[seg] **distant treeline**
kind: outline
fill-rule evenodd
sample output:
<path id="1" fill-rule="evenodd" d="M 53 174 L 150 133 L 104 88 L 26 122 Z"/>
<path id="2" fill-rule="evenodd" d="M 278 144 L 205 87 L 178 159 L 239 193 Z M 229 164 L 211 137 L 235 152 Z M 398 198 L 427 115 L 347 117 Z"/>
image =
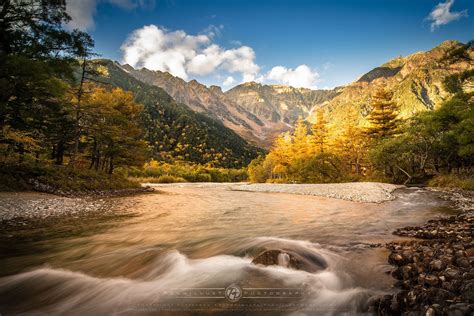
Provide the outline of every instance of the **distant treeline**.
<path id="1" fill-rule="evenodd" d="M 135 168 L 133 167 L 121 170 L 124 175 L 128 176 L 131 180 L 142 183 L 162 183 L 185 182 L 239 182 L 247 180 L 248 177 L 246 168 L 237 169 L 231 168 L 219 168 L 195 164 L 191 164 L 183 162 L 176 162 L 172 164 L 165 163 L 161 163 L 155 160 L 152 160 L 145 164 L 143 168 Z"/>

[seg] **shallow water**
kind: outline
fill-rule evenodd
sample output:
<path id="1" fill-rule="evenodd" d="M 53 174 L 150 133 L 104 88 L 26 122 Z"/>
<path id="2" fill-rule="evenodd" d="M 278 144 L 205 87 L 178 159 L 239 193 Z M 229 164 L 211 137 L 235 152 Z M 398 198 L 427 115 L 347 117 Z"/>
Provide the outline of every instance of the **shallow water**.
<path id="1" fill-rule="evenodd" d="M 390 291 L 393 280 L 385 272 L 391 269 L 386 262 L 387 251 L 383 248 L 371 248 L 369 244 L 386 242 L 397 238 L 390 233 L 398 227 L 420 224 L 431 218 L 453 212 L 448 203 L 439 199 L 436 194 L 415 188 L 397 190 L 395 200 L 379 204 L 360 203 L 326 198 L 276 193 L 258 193 L 230 191 L 226 185 L 171 185 L 158 187 L 162 194 L 151 194 L 115 199 L 111 205 L 119 211 L 133 211 L 137 216 L 118 219 L 112 225 L 100 222 L 93 223 L 88 234 L 73 235 L 61 234 L 16 243 L 23 251 L 1 256 L 0 261 L 4 277 L 0 279 L 0 313 L 89 314 L 148 314 L 201 311 L 218 313 L 223 310 L 280 313 L 301 312 L 311 314 L 351 314 L 362 311 L 364 304 L 370 296 Z M 252 264 L 251 259 L 265 249 L 277 249 L 290 250 L 302 255 L 321 254 L 328 263 L 328 268 L 314 274 L 276 266 L 266 267 Z M 243 290 L 243 297 L 235 303 L 225 299 L 225 288 L 233 283 Z M 64 228 L 59 224 L 54 229 L 60 231 Z"/>

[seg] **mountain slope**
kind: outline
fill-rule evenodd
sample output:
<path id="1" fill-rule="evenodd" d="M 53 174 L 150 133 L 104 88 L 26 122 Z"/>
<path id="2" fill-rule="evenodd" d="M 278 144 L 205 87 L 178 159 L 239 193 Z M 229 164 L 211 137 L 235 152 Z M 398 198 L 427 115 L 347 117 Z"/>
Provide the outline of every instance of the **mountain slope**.
<path id="1" fill-rule="evenodd" d="M 128 65 L 124 65 L 123 69 L 127 71 L 137 79 L 148 84 L 162 88 L 178 102 L 186 105 L 195 112 L 204 114 L 221 122 L 226 126 L 253 143 L 260 145 L 266 134 L 262 130 L 265 125 L 260 119 L 248 111 L 226 98 L 220 87 L 215 86 L 207 87 L 194 80 L 187 82 L 166 72 L 156 71 L 152 71 L 145 68 L 137 70 Z"/>
<path id="2" fill-rule="evenodd" d="M 215 86 L 207 87 L 194 80 L 187 82 L 166 72 L 152 71 L 145 68 L 137 70 L 127 64 L 122 68 L 139 80 L 148 84 L 161 87 L 177 101 L 186 105 L 195 112 L 202 113 L 221 122 L 227 127 L 233 130 L 247 140 L 261 147 L 268 147 L 279 133 L 289 130 L 299 116 L 305 117 L 309 114 L 312 107 L 334 97 L 338 93 L 332 90 L 318 90 L 302 89 L 285 86 L 276 86 L 263 85 L 252 82 L 240 85 L 224 93 L 220 87 Z"/>
<path id="3" fill-rule="evenodd" d="M 108 73 L 107 82 L 112 85 L 134 93 L 136 101 L 144 105 L 145 109 L 142 120 L 145 131 L 145 138 L 151 146 L 155 157 L 162 160 L 184 160 L 199 163 L 212 163 L 217 166 L 230 167 L 238 167 L 248 164 L 259 152 L 257 148 L 249 144 L 233 131 L 227 128 L 220 122 L 205 115 L 193 111 L 185 105 L 177 102 L 161 88 L 149 85 L 135 78 L 117 63 L 107 60 L 101 60 L 100 63 L 106 67 Z"/>
<path id="4" fill-rule="evenodd" d="M 271 124 L 280 124 L 284 126 L 291 125 L 300 117 L 304 118 L 308 116 L 313 108 L 335 97 L 338 93 L 338 89 L 330 90 L 314 90 L 303 88 L 298 88 L 282 85 L 264 85 L 253 82 L 249 82 L 237 86 L 225 93 L 226 96 L 242 107 L 256 115 L 260 118 L 271 122 Z"/>
<path id="5" fill-rule="evenodd" d="M 405 57 L 398 57 L 374 69 L 362 76 L 356 81 L 344 87 L 339 95 L 327 102 L 322 107 L 327 114 L 327 119 L 335 125 L 345 119 L 349 113 L 355 111 L 361 124 L 365 123 L 365 118 L 371 110 L 369 105 L 371 97 L 378 88 L 385 88 L 393 93 L 393 99 L 399 107 L 399 118 L 407 118 L 418 112 L 437 108 L 445 100 L 450 97 L 449 93 L 444 89 L 443 84 L 445 78 L 453 74 L 459 73 L 467 70 L 474 69 L 474 52 L 470 44 L 465 45 L 456 41 L 446 41 L 429 51 L 425 52 L 418 52 Z M 307 120 L 314 122 L 316 116 L 310 115 Z"/>

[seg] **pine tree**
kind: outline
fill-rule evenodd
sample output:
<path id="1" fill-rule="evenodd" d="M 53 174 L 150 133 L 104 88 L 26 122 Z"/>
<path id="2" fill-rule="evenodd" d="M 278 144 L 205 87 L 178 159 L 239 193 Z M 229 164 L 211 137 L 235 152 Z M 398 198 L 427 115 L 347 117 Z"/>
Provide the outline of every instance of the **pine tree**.
<path id="1" fill-rule="evenodd" d="M 293 134 L 292 157 L 293 159 L 297 159 L 304 155 L 308 154 L 308 148 L 309 150 L 308 141 L 308 137 L 307 127 L 303 119 L 301 117 L 297 120 Z"/>
<path id="2" fill-rule="evenodd" d="M 320 154 L 324 153 L 324 147 L 327 143 L 328 133 L 327 122 L 324 117 L 324 113 L 322 110 L 318 110 L 317 113 L 317 119 L 315 124 L 313 124 L 311 129 L 312 133 L 311 141 L 312 143 Z"/>
<path id="3" fill-rule="evenodd" d="M 394 135 L 397 131 L 397 105 L 392 100 L 392 94 L 384 89 L 377 90 L 372 98 L 371 103 L 372 110 L 367 118 L 370 124 L 366 131 L 368 136 L 375 139 L 385 138 Z"/>

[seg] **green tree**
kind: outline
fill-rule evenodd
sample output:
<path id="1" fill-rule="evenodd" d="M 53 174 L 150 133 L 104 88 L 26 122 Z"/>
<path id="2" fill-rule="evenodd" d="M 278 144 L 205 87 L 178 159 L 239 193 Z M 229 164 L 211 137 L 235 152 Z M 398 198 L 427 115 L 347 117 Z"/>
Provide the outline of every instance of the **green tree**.
<path id="1" fill-rule="evenodd" d="M 63 115 L 62 107 L 67 106 L 65 97 L 69 84 L 74 81 L 73 70 L 75 59 L 93 41 L 87 34 L 79 31 L 67 32 L 62 26 L 70 20 L 65 10 L 65 2 L 52 0 L 35 1 L 29 0 L 2 0 L 0 14 L 0 82 L 0 142 L 3 148 L 7 148 L 7 152 L 18 152 L 21 162 L 25 153 L 35 147 L 36 155 L 38 155 L 37 149 L 41 142 L 52 139 L 48 127 L 50 120 L 54 120 Z M 12 138 L 11 135 L 22 136 Z"/>

